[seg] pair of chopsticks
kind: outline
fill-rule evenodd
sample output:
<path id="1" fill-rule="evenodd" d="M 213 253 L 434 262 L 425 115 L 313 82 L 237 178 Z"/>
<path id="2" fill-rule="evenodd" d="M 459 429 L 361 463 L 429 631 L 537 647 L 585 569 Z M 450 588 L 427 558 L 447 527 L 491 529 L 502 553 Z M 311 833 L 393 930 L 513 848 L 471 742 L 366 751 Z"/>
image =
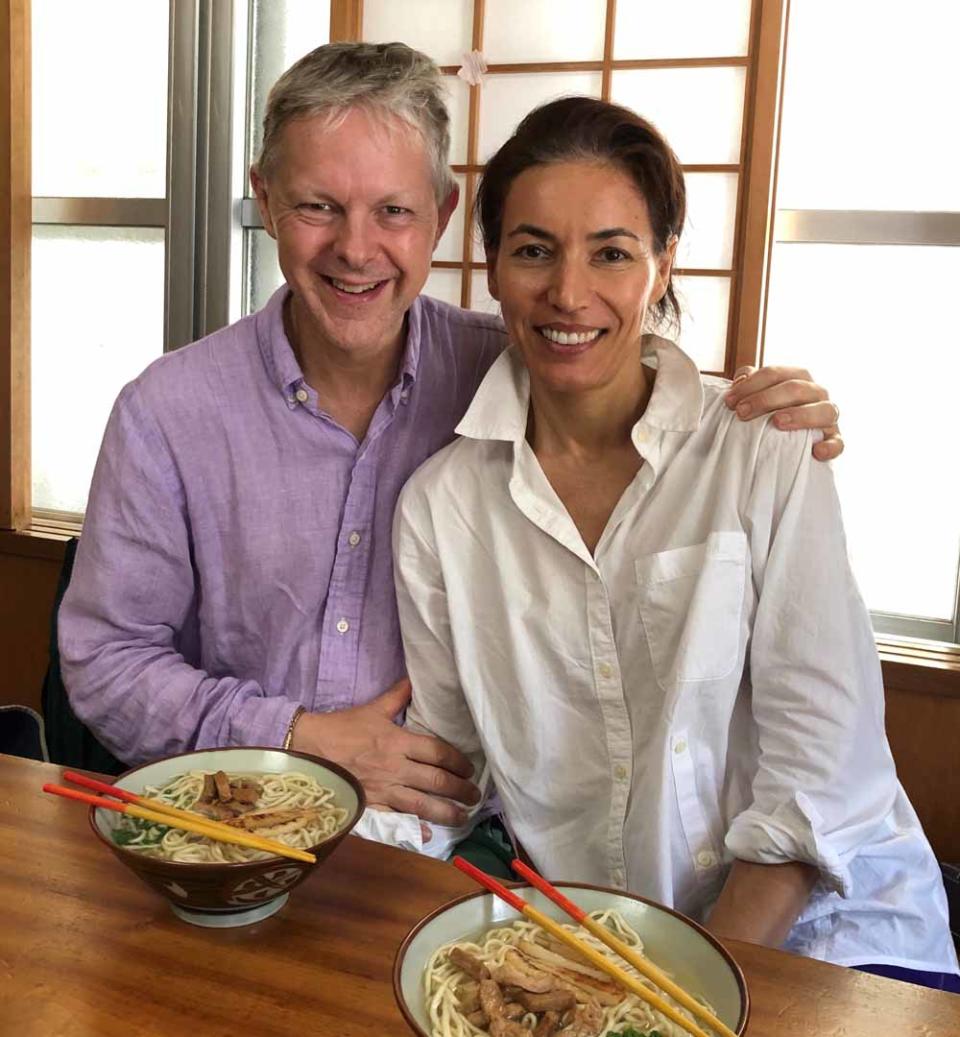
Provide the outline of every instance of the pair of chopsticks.
<path id="1" fill-rule="evenodd" d="M 624 987 L 645 1001 L 695 1037 L 708 1037 L 703 1030 L 658 994 L 649 989 L 607 957 L 579 939 L 552 919 L 531 905 L 521 897 L 459 856 L 452 859 L 455 866 L 525 916 L 581 955 Z M 736 1037 L 735 1033 L 658 968 L 618 938 L 604 926 L 594 920 L 581 908 L 565 897 L 552 884 L 516 858 L 511 864 L 514 870 L 561 908 L 580 925 L 585 928 L 722 1037 Z"/>
<path id="2" fill-rule="evenodd" d="M 312 864 L 317 862 L 315 855 L 280 842 L 240 830 L 189 811 L 180 809 L 152 798 L 139 796 L 111 785 L 72 771 L 64 771 L 64 779 L 123 801 L 118 803 L 108 799 L 51 783 L 43 784 L 43 791 L 122 813 L 153 823 L 184 830 L 221 842 L 256 849 Z"/>

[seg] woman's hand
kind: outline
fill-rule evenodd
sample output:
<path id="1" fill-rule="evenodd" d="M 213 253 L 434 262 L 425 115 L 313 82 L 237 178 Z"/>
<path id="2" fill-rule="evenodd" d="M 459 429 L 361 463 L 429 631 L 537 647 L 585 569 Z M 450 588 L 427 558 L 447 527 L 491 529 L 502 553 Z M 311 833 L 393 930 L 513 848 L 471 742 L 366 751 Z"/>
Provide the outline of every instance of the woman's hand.
<path id="1" fill-rule="evenodd" d="M 781 946 L 807 902 L 818 877 L 818 869 L 806 863 L 760 864 L 736 859 L 707 922 L 707 928 L 721 939 L 735 939 L 776 948 Z"/>
<path id="2" fill-rule="evenodd" d="M 774 413 L 773 422 L 780 429 L 823 429 L 824 439 L 813 446 L 813 456 L 819 460 L 833 460 L 843 452 L 844 444 L 838 428 L 839 408 L 830 400 L 827 390 L 813 381 L 809 372 L 800 368 L 770 366 L 757 369 L 748 366 L 738 369 L 730 389 L 725 397 L 728 407 L 735 409 L 739 418 L 746 420 L 769 413 Z"/>

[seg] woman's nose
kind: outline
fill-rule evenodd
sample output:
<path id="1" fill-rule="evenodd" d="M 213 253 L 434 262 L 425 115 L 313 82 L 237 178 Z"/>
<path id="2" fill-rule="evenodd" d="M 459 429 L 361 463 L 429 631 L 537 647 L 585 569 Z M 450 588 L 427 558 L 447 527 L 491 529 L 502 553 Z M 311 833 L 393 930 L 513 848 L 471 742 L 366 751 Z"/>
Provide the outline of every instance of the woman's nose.
<path id="1" fill-rule="evenodd" d="M 574 312 L 587 304 L 589 297 L 589 273 L 578 264 L 570 261 L 562 261 L 555 266 L 548 288 L 548 302 L 558 310 L 569 313 Z"/>

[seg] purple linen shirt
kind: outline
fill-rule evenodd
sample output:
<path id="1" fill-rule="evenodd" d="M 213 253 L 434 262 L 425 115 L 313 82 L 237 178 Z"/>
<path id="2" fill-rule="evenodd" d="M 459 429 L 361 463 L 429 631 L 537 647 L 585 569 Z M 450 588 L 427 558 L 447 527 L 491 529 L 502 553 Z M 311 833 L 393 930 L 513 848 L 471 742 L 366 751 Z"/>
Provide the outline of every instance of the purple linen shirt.
<path id="1" fill-rule="evenodd" d="M 282 287 L 260 312 L 155 362 L 121 392 L 111 414 L 96 468 L 73 576 L 60 612 L 59 638 L 65 684 L 75 712 L 117 756 L 129 763 L 214 745 L 281 744 L 296 706 L 316 711 L 338 710 L 368 702 L 405 674 L 393 582 L 390 527 L 401 486 L 422 461 L 448 442 L 487 369 L 507 342 L 500 321 L 420 296 L 408 312 L 406 345 L 397 382 L 380 401 L 362 443 L 320 410 L 283 330 L 282 309 L 288 290 Z"/>

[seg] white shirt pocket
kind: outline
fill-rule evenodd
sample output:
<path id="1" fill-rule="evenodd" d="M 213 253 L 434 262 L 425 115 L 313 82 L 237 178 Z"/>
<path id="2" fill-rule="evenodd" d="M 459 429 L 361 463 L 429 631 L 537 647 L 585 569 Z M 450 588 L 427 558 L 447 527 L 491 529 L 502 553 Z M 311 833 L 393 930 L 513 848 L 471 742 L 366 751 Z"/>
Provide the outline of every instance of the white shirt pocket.
<path id="1" fill-rule="evenodd" d="M 638 559 L 635 563 L 638 588 L 638 606 L 658 683 L 664 690 L 680 682 L 715 680 L 729 676 L 740 659 L 741 616 L 743 608 L 747 550 L 746 534 L 741 531 L 712 532 L 703 544 L 664 551 Z"/>

